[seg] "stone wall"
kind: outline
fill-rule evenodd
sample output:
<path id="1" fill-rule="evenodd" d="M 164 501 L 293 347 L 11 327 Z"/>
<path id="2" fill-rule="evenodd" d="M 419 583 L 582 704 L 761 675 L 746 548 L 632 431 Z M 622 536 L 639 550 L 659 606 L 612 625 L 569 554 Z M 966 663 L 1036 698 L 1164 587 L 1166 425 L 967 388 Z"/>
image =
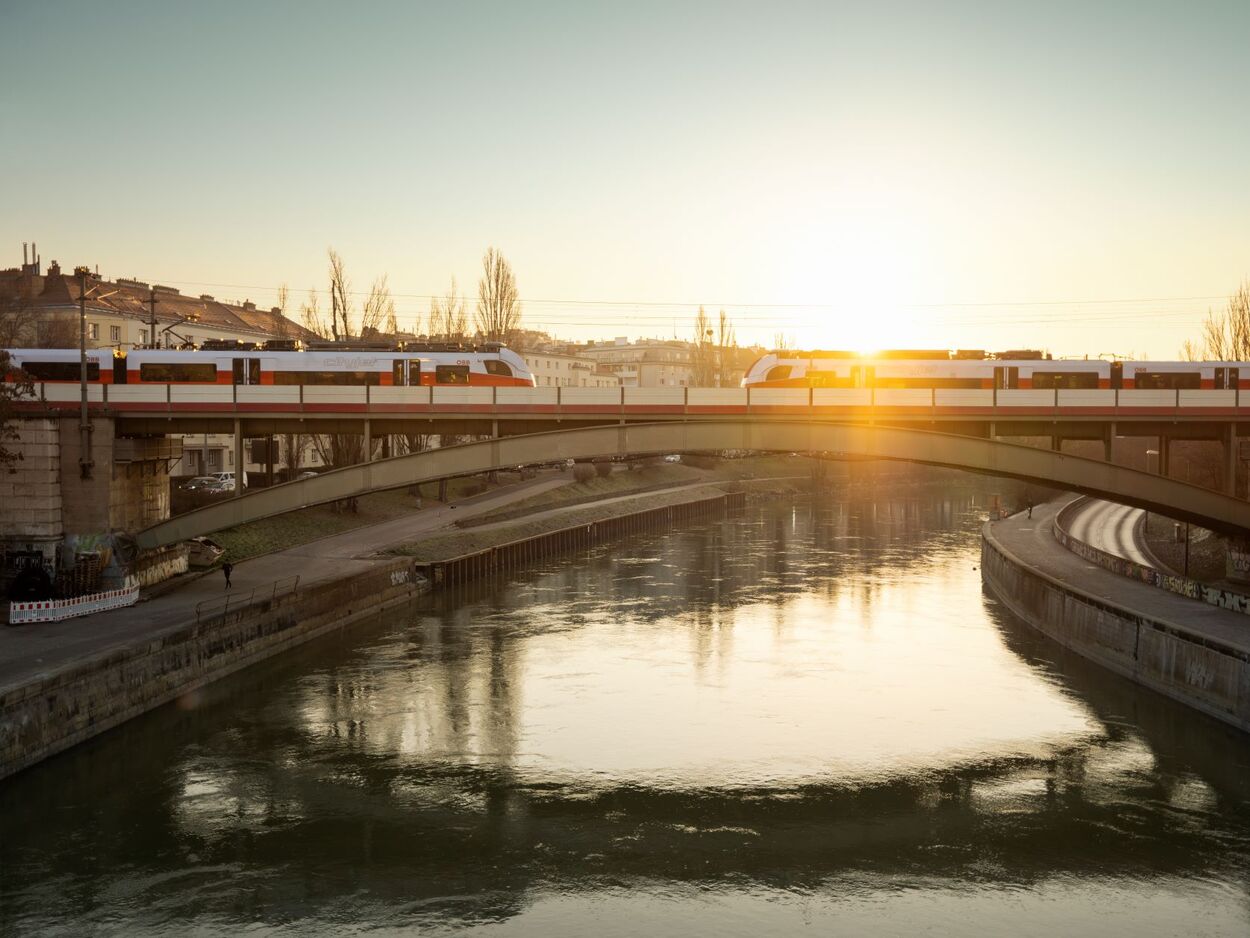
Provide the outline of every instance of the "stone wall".
<path id="1" fill-rule="evenodd" d="M 12 465 L 12 473 L 0 468 L 0 537 L 7 546 L 16 549 L 40 549 L 50 556 L 63 535 L 63 503 L 59 481 L 62 458 L 58 419 L 39 419 L 22 421 L 20 439 L 10 446 L 23 457 Z"/>
<path id="2" fill-rule="evenodd" d="M 91 454 L 94 464 L 91 479 L 83 480 L 80 471 L 81 439 L 78 417 L 58 419 L 61 455 L 59 479 L 64 516 L 65 533 L 82 535 L 103 533 L 110 530 L 110 505 L 112 500 L 113 448 L 115 425 L 113 419 L 96 417 L 92 419 Z"/>
<path id="3" fill-rule="evenodd" d="M 1013 613 L 1054 640 L 1109 669 L 1245 731 L 1250 731 L 1250 654 L 1232 646 L 1193 635 L 1171 623 L 1122 609 L 1096 597 L 1056 581 L 1009 552 L 993 537 L 992 524 L 987 524 L 982 536 L 982 572 L 985 583 Z"/>
<path id="4" fill-rule="evenodd" d="M 107 649 L 70 667 L 0 692 L 0 779 L 208 683 L 320 635 L 413 599 L 426 585 L 407 560 L 396 560 L 355 578 L 320 585 L 256 603 L 203 622 L 191 621 L 165 630 L 123 649 Z"/>

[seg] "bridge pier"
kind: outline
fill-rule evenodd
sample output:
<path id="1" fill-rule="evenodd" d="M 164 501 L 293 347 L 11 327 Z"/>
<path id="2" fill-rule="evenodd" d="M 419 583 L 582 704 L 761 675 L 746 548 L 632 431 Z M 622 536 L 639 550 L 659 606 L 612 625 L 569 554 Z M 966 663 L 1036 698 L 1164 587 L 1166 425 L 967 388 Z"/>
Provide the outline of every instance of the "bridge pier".
<path id="1" fill-rule="evenodd" d="M 1170 446 L 1171 440 L 1166 433 L 1160 433 L 1158 437 L 1159 443 L 1158 448 L 1159 452 L 1158 463 L 1158 474 L 1167 477 L 1170 475 Z"/>
<path id="2" fill-rule="evenodd" d="M 235 477 L 234 489 L 231 495 L 235 498 L 243 497 L 245 490 L 244 482 L 245 478 L 245 462 L 243 448 L 242 421 L 236 416 L 233 422 L 234 452 L 234 462 L 233 466 Z"/>
<path id="3" fill-rule="evenodd" d="M 368 463 L 372 461 L 372 445 L 371 422 L 367 416 L 363 421 L 363 446 L 364 452 L 362 461 Z"/>
<path id="4" fill-rule="evenodd" d="M 1107 427 L 1103 437 L 1104 461 L 1109 463 L 1112 462 L 1113 452 L 1113 445 L 1116 434 L 1116 423 L 1110 422 Z"/>
<path id="5" fill-rule="evenodd" d="M 1224 490 L 1226 494 L 1236 498 L 1237 492 L 1236 471 L 1239 445 L 1236 424 L 1231 422 L 1223 442 L 1225 459 L 1224 472 Z"/>

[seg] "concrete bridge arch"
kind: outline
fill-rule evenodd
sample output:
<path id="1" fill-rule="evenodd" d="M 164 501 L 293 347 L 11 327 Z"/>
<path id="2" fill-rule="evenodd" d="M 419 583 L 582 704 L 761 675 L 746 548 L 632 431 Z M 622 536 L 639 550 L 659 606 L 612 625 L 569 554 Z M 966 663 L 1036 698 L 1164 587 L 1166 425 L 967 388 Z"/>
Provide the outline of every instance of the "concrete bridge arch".
<path id="1" fill-rule="evenodd" d="M 1250 503 L 1215 491 L 1113 464 L 1021 445 L 952 434 L 892 427 L 744 418 L 710 422 L 674 422 L 590 427 L 496 438 L 360 464 L 221 501 L 145 529 L 136 536 L 141 547 L 152 548 L 297 509 L 437 479 L 559 459 L 638 456 L 647 454 L 734 449 L 789 452 L 827 452 L 935 465 L 1039 483 L 1134 505 L 1231 535 L 1250 533 Z"/>

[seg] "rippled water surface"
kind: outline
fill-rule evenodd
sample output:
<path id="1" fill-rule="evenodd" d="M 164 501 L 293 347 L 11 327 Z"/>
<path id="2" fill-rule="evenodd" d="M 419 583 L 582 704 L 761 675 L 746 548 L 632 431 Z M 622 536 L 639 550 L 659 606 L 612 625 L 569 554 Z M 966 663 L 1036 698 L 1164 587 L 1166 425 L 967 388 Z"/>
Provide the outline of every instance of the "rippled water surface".
<path id="1" fill-rule="evenodd" d="M 1250 741 L 1092 666 L 1032 634 L 981 592 L 977 503 L 972 494 L 755 506 L 737 517 L 619 543 L 458 594 L 447 594 L 243 673 L 0 785 L 0 931 L 59 934 L 450 933 L 541 935 L 995 934 L 1250 935 Z"/>

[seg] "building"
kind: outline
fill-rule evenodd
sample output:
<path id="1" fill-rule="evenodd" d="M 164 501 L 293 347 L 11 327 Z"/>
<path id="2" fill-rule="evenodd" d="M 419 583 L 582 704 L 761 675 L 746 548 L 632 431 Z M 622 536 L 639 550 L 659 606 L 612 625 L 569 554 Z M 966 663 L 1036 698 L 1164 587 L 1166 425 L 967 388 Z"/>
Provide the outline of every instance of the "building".
<path id="1" fill-rule="evenodd" d="M 617 387 L 622 383 L 613 371 L 585 357 L 554 349 L 534 349 L 523 353 L 524 360 L 534 375 L 537 387 Z"/>
<path id="2" fill-rule="evenodd" d="M 125 349 L 150 346 L 173 347 L 196 345 L 210 339 L 236 339 L 252 343 L 274 338 L 317 339 L 316 334 L 283 315 L 279 308 L 261 309 L 248 299 L 240 303 L 220 300 L 209 294 L 183 295 L 179 289 L 129 278 L 106 279 L 82 266 L 66 272 L 54 259 L 44 273 L 37 251 L 27 254 L 25 246 L 22 267 L 0 270 L 0 347 L 34 346 L 51 347 L 78 347 L 81 291 L 86 284 L 85 316 L 88 346 Z M 169 468 L 172 476 L 187 476 L 236 469 L 233 436 L 218 433 L 183 437 L 182 457 Z M 250 449 L 244 456 L 245 469 L 257 471 L 263 463 L 247 461 L 246 456 L 257 454 Z M 315 454 L 310 450 L 303 461 L 316 464 Z"/>
<path id="3" fill-rule="evenodd" d="M 631 343 L 625 337 L 619 337 L 611 342 L 592 342 L 578 348 L 577 355 L 613 372 L 624 387 L 672 388 L 691 386 L 695 383 L 690 344 L 676 340 L 639 340 Z"/>

